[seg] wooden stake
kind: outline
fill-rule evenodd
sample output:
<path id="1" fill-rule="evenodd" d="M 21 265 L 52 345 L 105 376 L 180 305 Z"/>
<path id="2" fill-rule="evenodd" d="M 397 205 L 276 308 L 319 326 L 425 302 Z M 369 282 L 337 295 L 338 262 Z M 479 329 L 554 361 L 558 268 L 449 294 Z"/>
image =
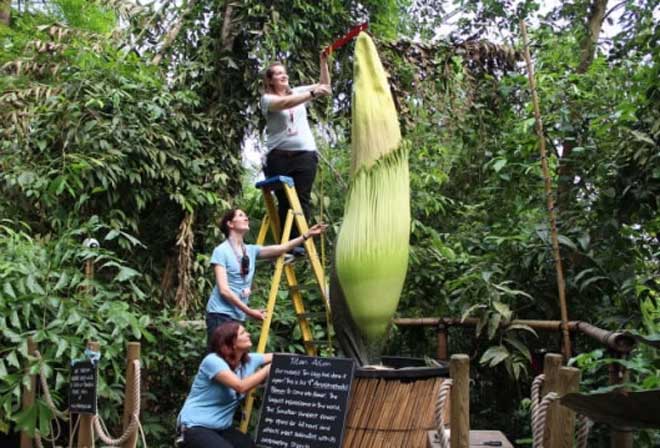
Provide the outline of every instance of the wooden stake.
<path id="1" fill-rule="evenodd" d="M 34 405 L 36 396 L 36 391 L 37 379 L 36 375 L 30 375 L 29 382 L 29 387 L 25 387 L 23 390 L 22 399 L 22 410 L 26 410 Z M 33 448 L 33 439 L 27 431 L 22 431 L 20 439 L 20 448 Z M 28 337 L 28 355 L 33 355 L 37 348 L 36 344 L 31 337 Z M 29 364 L 26 368 L 27 373 L 29 370 Z"/>
<path id="2" fill-rule="evenodd" d="M 520 23 L 524 46 L 524 57 L 526 62 L 536 125 L 536 131 L 539 142 L 542 168 L 545 184 L 546 201 L 550 219 L 551 231 L 551 238 L 556 271 L 562 325 L 563 343 L 562 352 L 565 360 L 569 359 L 571 355 L 571 346 L 568 326 L 568 316 L 565 291 L 565 283 L 561 258 L 558 240 L 558 236 L 552 186 L 547 160 L 547 155 L 544 132 L 535 80 L 534 68 L 531 60 L 526 25 L 523 19 Z"/>
<path id="3" fill-rule="evenodd" d="M 450 444 L 451 448 L 469 448 L 470 419 L 469 396 L 469 356 L 462 354 L 451 355 L 450 364 L 450 375 L 453 381 L 450 396 Z"/>
<path id="4" fill-rule="evenodd" d="M 94 437 L 93 424 L 94 415 L 80 415 L 80 421 L 78 433 L 78 448 L 89 448 L 93 446 Z M 100 343 L 93 341 L 88 341 L 87 348 L 95 352 L 100 352 Z"/>
<path id="5" fill-rule="evenodd" d="M 134 397 L 135 389 L 134 385 L 137 373 L 135 367 L 134 369 L 133 361 L 140 359 L 140 343 L 136 342 L 129 342 L 127 348 L 127 361 L 126 378 L 124 398 L 124 409 L 122 421 L 122 430 L 125 432 L 131 421 L 131 414 L 136 403 Z M 138 434 L 136 430 L 121 446 L 124 448 L 135 448 Z"/>
<path id="6" fill-rule="evenodd" d="M 544 375 L 545 379 L 543 385 L 541 398 L 550 392 L 557 392 L 559 387 L 559 371 L 562 366 L 563 358 L 560 354 L 548 353 L 544 359 Z M 547 411 L 546 418 L 546 426 L 544 434 L 544 448 L 550 448 L 553 444 L 554 439 L 556 439 L 559 429 L 558 408 L 560 403 L 556 402 L 551 403 Z"/>
<path id="7" fill-rule="evenodd" d="M 573 448 L 574 444 L 575 428 L 575 412 L 567 407 L 559 405 L 557 412 L 558 426 L 557 433 L 553 439 L 553 448 Z M 581 377 L 581 370 L 571 367 L 561 367 L 559 371 L 559 377 L 558 392 L 560 396 L 570 393 L 578 391 Z"/>

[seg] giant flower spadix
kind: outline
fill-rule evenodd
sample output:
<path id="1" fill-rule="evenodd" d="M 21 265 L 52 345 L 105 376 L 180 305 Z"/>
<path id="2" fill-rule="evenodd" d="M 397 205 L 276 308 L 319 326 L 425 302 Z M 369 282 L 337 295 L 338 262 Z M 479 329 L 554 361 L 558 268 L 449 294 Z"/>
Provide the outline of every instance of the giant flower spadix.
<path id="1" fill-rule="evenodd" d="M 402 143 L 397 115 L 385 72 L 373 42 L 366 33 L 361 33 L 357 39 L 355 52 L 352 112 L 352 148 L 351 183 L 345 207 L 344 220 L 338 237 L 335 264 L 337 276 L 353 321 L 368 342 L 377 342 L 384 337 L 397 306 L 407 270 L 410 223 L 408 152 Z"/>

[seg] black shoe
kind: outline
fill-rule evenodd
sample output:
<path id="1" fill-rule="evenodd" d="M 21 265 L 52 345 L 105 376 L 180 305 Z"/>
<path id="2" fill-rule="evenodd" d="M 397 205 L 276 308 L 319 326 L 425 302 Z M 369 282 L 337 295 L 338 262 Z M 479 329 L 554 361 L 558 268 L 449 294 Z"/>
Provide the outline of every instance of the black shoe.
<path id="1" fill-rule="evenodd" d="M 290 255 L 291 254 L 295 257 L 304 257 L 306 254 L 305 248 L 302 246 L 298 246 L 289 251 Z"/>

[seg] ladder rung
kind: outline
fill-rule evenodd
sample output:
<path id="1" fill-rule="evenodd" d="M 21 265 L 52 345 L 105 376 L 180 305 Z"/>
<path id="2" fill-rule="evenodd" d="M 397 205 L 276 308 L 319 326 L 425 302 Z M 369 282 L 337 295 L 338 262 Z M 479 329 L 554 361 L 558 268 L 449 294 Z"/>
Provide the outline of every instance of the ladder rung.
<path id="1" fill-rule="evenodd" d="M 327 313 L 323 312 L 305 312 L 303 313 L 298 313 L 297 316 L 298 318 L 313 319 L 318 319 L 322 318 L 325 319 Z"/>
<path id="2" fill-rule="evenodd" d="M 310 341 L 303 341 L 303 344 L 307 346 L 311 346 L 310 345 L 316 348 L 318 347 L 325 346 L 327 347 L 328 345 L 328 341 L 326 340 L 312 340 Z"/>

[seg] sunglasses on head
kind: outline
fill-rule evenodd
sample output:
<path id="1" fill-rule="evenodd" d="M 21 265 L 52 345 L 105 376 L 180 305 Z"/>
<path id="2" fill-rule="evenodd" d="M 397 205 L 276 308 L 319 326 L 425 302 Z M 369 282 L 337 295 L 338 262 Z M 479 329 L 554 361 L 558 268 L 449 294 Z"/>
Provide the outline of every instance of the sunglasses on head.
<path id="1" fill-rule="evenodd" d="M 245 277 L 248 274 L 250 266 L 250 261 L 248 256 L 244 254 L 241 258 L 240 263 L 240 268 L 241 268 L 240 272 L 241 276 Z"/>

